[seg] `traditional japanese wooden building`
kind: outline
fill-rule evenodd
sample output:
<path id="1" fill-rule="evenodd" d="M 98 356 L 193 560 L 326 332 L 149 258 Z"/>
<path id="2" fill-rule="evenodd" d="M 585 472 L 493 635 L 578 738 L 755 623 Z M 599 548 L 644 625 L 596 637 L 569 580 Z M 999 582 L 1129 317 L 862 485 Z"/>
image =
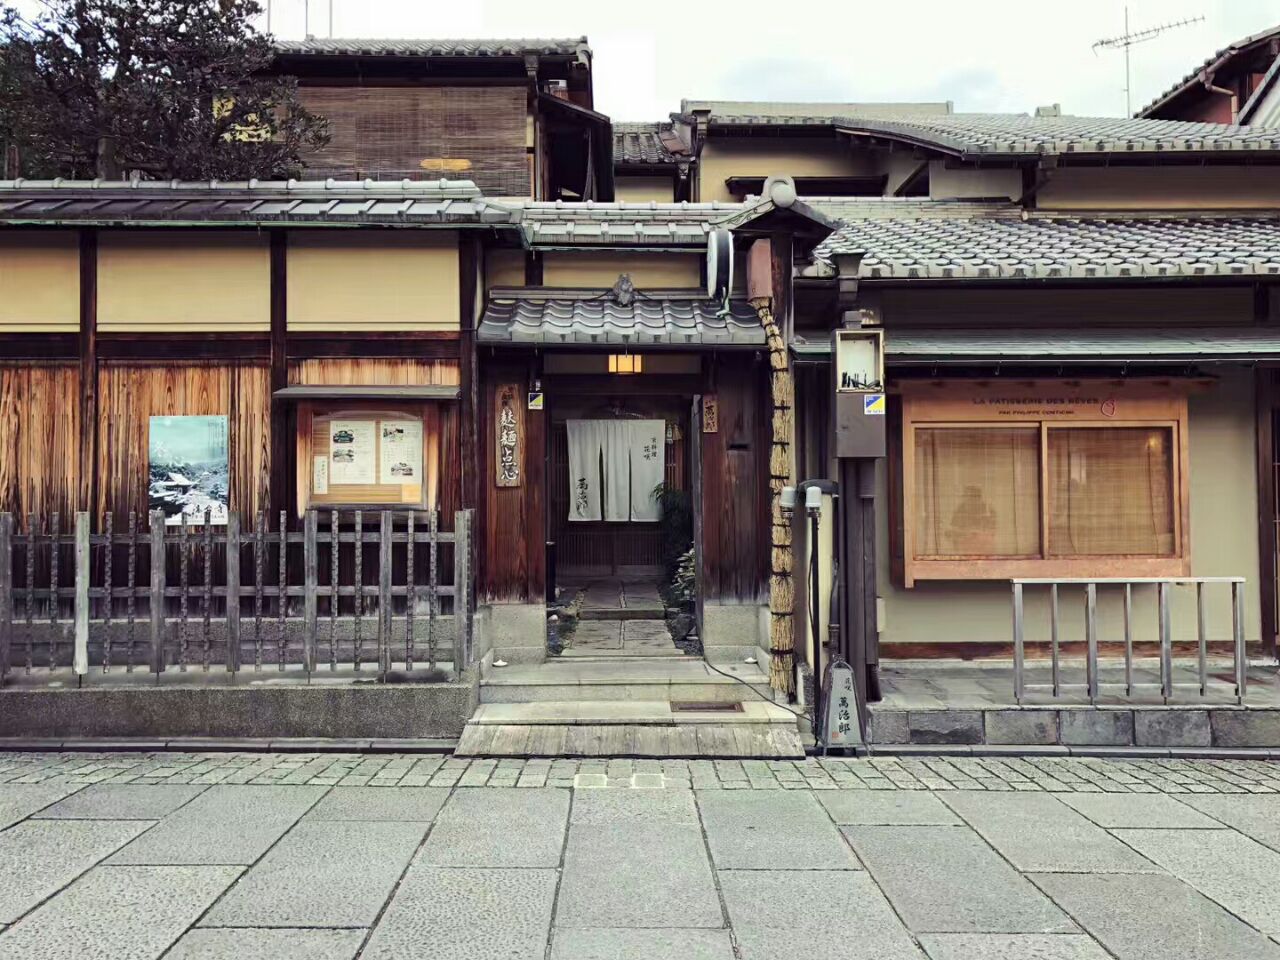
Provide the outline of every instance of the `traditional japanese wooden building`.
<path id="1" fill-rule="evenodd" d="M 1124 624 L 1130 642 L 1274 654 L 1276 635 L 1276 397 L 1280 131 L 1208 123 L 955 113 L 950 104 L 764 104 L 689 101 L 667 122 L 615 126 L 592 111 L 588 50 L 577 42 L 393 45 L 309 41 L 280 52 L 339 133 L 312 168 L 354 179 L 199 184 L 18 182 L 0 184 L 0 507 L 17 516 L 17 534 L 54 513 L 88 512 L 95 537 L 108 518 L 186 498 L 197 485 L 183 467 L 186 417 L 225 418 L 225 510 L 284 518 L 283 544 L 330 516 L 333 545 L 359 535 L 355 511 L 438 516 L 443 531 L 469 510 L 475 535 L 451 597 L 476 613 L 476 643 L 454 667 L 482 686 L 476 724 L 517 728 L 498 707 L 557 696 L 599 706 L 618 690 L 649 705 L 727 699 L 812 698 L 807 682 L 836 653 L 852 659 L 867 699 L 875 699 L 878 667 L 897 661 L 1000 657 L 1088 633 L 1093 652 Z M 714 670 L 615 657 L 610 685 L 536 672 L 548 657 L 548 614 L 604 580 L 638 588 L 654 624 L 668 613 L 653 588 L 672 566 L 668 514 L 688 510 L 698 637 Z M 850 467 L 842 453 L 835 333 L 875 343 L 884 372 L 850 381 L 887 441 L 873 467 Z M 317 578 L 312 547 L 302 548 L 304 587 L 280 593 L 279 620 L 316 626 L 316 589 L 375 575 L 359 565 Z M 795 753 L 795 717 L 770 703 L 742 721 L 792 733 L 753 748 L 722 723 L 711 738 L 722 752 Z M 358 619 L 364 597 L 417 597 L 412 551 L 384 581 L 347 587 Z M 818 490 L 816 566 L 804 500 L 783 510 L 782 489 L 807 484 Z M 1050 600 L 1079 580 L 1116 586 L 1084 605 Z M 401 138 L 390 119 L 411 113 L 419 126 Z M 1191 599 L 1165 596 L 1177 582 L 1196 585 Z M 470 747 L 496 750 L 480 730 Z"/>

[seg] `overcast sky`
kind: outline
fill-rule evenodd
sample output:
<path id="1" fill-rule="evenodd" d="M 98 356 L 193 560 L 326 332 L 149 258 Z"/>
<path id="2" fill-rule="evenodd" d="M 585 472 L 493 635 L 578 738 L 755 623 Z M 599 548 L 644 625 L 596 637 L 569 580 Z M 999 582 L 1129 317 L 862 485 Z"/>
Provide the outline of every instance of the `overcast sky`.
<path id="1" fill-rule="evenodd" d="M 954 101 L 956 111 L 1030 111 L 1040 104 L 1061 103 L 1064 111 L 1080 115 L 1124 115 L 1124 53 L 1090 49 L 1094 41 L 1124 33 L 1124 4 L 1115 0 L 960 0 L 781 2 L 699 0 L 475 0 L 444 4 L 433 0 L 332 0 L 334 37 L 587 37 L 594 52 L 596 108 L 618 120 L 660 119 L 679 107 L 680 98 L 869 101 Z M 1172 31 L 1132 49 L 1133 103 L 1136 110 L 1228 43 L 1280 23 L 1278 0 L 1133 0 L 1128 4 L 1131 30 L 1198 15 L 1205 20 Z M 270 0 L 273 32 L 289 40 L 305 36 L 304 0 Z M 330 0 L 310 0 L 310 34 L 329 35 Z"/>

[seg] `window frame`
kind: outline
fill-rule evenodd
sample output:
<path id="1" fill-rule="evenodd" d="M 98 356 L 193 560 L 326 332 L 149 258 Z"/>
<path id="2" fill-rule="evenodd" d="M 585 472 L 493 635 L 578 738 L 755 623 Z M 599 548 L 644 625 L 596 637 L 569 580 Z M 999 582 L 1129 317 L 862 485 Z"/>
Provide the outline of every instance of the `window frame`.
<path id="1" fill-rule="evenodd" d="M 972 383 L 932 381 L 924 384 L 900 385 L 902 411 L 897 454 L 895 496 L 899 498 L 900 535 L 894 547 L 894 561 L 899 561 L 903 586 L 910 588 L 917 580 L 988 580 L 1021 578 L 1155 577 L 1190 576 L 1189 463 L 1186 386 L 1168 382 L 1068 382 Z M 1039 430 L 1040 557 L 1010 557 L 983 555 L 942 556 L 916 555 L 916 429 L 989 429 L 1031 427 Z M 1055 429 L 1127 428 L 1167 429 L 1174 447 L 1171 457 L 1174 553 L 1167 555 L 1132 554 L 1050 555 L 1049 530 L 1052 513 L 1052 487 L 1049 468 L 1049 430 Z M 984 405 L 985 398 L 1001 392 L 1016 394 L 1020 403 L 1034 404 L 1036 395 L 1066 397 L 1051 402 L 1058 405 L 1049 416 L 1042 412 L 1006 416 Z M 1097 403 L 1091 413 L 1089 396 L 1105 396 L 1122 415 L 1105 416 Z"/>
<path id="2" fill-rule="evenodd" d="M 439 414 L 432 415 L 433 401 L 308 401 L 298 403 L 296 421 L 296 493 L 299 516 L 309 509 L 340 512 L 393 510 L 391 511 L 428 510 L 433 499 L 429 487 L 433 477 L 437 487 L 434 492 L 435 506 L 439 507 L 441 463 L 431 470 L 430 455 L 432 430 L 439 432 L 441 428 Z M 313 437 L 315 421 L 332 419 L 385 420 L 418 420 L 422 425 L 421 496 L 415 502 L 367 500 L 314 502 Z"/>

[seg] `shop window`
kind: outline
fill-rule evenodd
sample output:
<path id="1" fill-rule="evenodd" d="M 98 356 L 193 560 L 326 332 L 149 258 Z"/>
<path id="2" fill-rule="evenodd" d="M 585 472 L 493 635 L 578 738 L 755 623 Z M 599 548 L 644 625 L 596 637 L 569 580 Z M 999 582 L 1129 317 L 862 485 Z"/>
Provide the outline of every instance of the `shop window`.
<path id="1" fill-rule="evenodd" d="M 907 586 L 917 579 L 1056 577 L 1176 576 L 1189 574 L 1186 482 L 1186 395 L 1165 385 L 1036 383 L 1000 386 L 955 383 L 904 388 L 901 457 L 901 564 Z"/>
<path id="2" fill-rule="evenodd" d="M 438 406 L 431 404 L 390 407 L 373 404 L 336 408 L 300 403 L 298 413 L 298 504 L 310 507 L 413 507 L 432 510 L 437 504 L 440 463 L 440 430 Z"/>

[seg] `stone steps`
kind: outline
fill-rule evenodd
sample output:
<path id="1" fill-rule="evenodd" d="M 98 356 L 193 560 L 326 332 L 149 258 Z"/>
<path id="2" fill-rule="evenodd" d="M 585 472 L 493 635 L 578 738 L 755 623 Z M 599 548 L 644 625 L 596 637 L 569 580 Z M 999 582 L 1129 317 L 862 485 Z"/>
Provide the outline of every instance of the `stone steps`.
<path id="1" fill-rule="evenodd" d="M 488 669 L 480 684 L 480 703 L 506 703 L 608 701 L 705 701 L 718 702 L 772 701 L 773 697 L 766 677 L 756 664 L 731 663 L 718 667 L 723 673 L 712 671 L 701 658 L 681 657 L 613 657 L 554 659 L 535 665 L 518 665 Z"/>
<path id="2" fill-rule="evenodd" d="M 665 757 L 688 758 L 803 758 L 804 752 L 793 713 L 772 703 L 742 704 L 740 711 L 672 711 L 669 702 L 590 702 L 526 704 L 483 704 L 466 726 L 454 754 L 469 757 L 552 756 Z"/>

